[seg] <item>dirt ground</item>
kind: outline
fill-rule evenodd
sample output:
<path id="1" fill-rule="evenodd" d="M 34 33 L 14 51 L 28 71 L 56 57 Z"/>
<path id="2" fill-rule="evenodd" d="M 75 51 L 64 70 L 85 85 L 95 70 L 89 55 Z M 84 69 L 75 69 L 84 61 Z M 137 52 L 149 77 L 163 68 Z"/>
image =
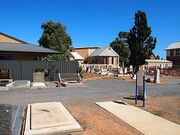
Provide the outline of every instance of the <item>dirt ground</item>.
<path id="1" fill-rule="evenodd" d="M 94 104 L 80 103 L 73 103 L 75 104 L 70 104 L 68 105 L 68 109 L 71 113 L 84 129 L 83 134 L 86 135 L 141 135 L 142 133 L 132 127 L 120 119 L 108 112 L 98 106 Z M 162 117 L 178 124 L 180 124 L 180 96 L 177 96 L 173 97 L 163 97 L 159 98 L 153 97 L 148 98 L 145 109 L 142 106 L 142 101 L 138 101 L 138 103 L 137 107 L 138 107 L 154 114 L 158 116 Z M 124 101 L 129 103 L 130 104 L 134 105 L 134 100 L 128 99 L 124 99 Z M 174 106 L 178 109 L 174 110 L 170 109 L 171 107 L 174 108 L 173 106 Z"/>
<path id="2" fill-rule="evenodd" d="M 116 117 L 110 113 L 95 105 L 96 104 L 84 103 L 74 103 L 68 105 L 68 109 L 71 113 L 81 125 L 84 129 L 83 134 L 86 135 L 141 135 L 142 133 L 132 127 L 123 121 Z M 162 117 L 178 124 L 180 124 L 180 95 L 176 95 L 178 96 L 149 97 L 146 101 L 146 106 L 144 109 L 142 106 L 142 101 L 138 101 L 138 105 L 136 105 L 136 106 L 154 114 L 155 115 Z M 88 80 L 107 79 L 122 79 L 130 81 L 129 77 L 124 77 L 104 76 L 96 74 L 86 73 L 84 75 L 84 81 Z M 134 100 L 130 98 L 131 99 L 124 99 L 124 101 L 130 104 L 134 105 Z"/>
<path id="3" fill-rule="evenodd" d="M 130 76 L 121 76 L 107 75 L 103 75 L 92 73 L 84 73 L 83 76 L 83 81 L 92 80 L 96 80 L 111 79 L 118 80 L 122 79 L 131 81 L 135 81 L 131 79 L 130 80 Z"/>
<path id="4" fill-rule="evenodd" d="M 110 113 L 97 106 L 94 103 L 93 105 L 82 103 L 74 103 L 76 104 L 72 104 L 68 105 L 68 109 L 78 122 L 79 122 L 83 129 L 83 135 L 141 135 L 142 133 L 132 127 L 123 121 L 118 118 L 114 116 Z"/>

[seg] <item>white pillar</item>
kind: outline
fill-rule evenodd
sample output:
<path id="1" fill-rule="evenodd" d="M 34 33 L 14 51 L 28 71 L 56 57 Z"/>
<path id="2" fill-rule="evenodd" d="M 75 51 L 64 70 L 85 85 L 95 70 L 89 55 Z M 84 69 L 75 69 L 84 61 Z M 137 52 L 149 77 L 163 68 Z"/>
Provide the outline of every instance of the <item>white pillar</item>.
<path id="1" fill-rule="evenodd" d="M 156 83 L 160 83 L 160 70 L 158 69 L 156 69 L 154 73 L 154 82 Z"/>

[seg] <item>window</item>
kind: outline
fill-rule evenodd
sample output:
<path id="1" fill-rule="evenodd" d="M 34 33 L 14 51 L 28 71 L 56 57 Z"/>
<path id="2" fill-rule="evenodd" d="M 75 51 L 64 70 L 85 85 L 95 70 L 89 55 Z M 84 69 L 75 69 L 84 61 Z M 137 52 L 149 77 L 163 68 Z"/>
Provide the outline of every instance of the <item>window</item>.
<path id="1" fill-rule="evenodd" d="M 174 50 L 170 50 L 170 56 L 174 56 Z"/>
<path id="2" fill-rule="evenodd" d="M 180 49 L 176 49 L 176 55 L 180 55 Z"/>
<path id="3" fill-rule="evenodd" d="M 114 57 L 112 57 L 112 64 L 114 64 Z"/>

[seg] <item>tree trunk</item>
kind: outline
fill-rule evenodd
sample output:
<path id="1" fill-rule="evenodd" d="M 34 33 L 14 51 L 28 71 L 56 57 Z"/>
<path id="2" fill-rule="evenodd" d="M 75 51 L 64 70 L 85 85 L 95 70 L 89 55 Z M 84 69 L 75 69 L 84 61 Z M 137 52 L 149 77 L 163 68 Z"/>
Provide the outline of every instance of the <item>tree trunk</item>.
<path id="1" fill-rule="evenodd" d="M 134 66 L 133 73 L 133 78 L 134 76 L 139 70 L 139 64 L 138 66 Z"/>
<path id="2" fill-rule="evenodd" d="M 124 70 L 124 60 L 122 63 L 122 67 Z"/>

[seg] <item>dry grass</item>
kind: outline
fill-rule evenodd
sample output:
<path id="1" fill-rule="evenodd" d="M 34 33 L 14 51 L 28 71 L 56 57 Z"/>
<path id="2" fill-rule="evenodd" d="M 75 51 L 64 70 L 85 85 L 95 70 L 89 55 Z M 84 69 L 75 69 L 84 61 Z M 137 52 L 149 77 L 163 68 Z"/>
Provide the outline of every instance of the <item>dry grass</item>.
<path id="1" fill-rule="evenodd" d="M 148 97 L 148 99 L 146 101 L 146 106 L 144 109 L 142 106 L 142 101 L 138 101 L 138 103 L 137 107 L 139 107 L 145 110 L 161 117 L 169 120 L 175 123 L 180 124 L 180 95 L 176 95 L 178 96 L 172 96 L 156 97 Z M 123 99 L 127 102 L 132 105 L 134 105 L 134 100 Z"/>

